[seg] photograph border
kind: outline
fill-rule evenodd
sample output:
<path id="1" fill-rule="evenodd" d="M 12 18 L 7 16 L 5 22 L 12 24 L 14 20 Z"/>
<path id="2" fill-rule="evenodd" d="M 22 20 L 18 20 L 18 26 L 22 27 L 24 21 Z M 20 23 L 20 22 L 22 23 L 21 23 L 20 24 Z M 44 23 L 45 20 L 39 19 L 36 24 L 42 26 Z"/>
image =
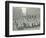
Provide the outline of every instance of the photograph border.
<path id="1" fill-rule="evenodd" d="M 41 3 L 35 2 L 26 2 L 14 1 L 5 1 L 5 36 L 8 37 L 14 37 L 18 36 L 16 37 L 21 36 L 27 36 L 38 35 L 45 35 L 45 3 Z M 27 34 L 15 35 L 9 35 L 9 4 L 11 3 L 15 3 L 26 4 L 32 4 L 39 5 L 43 5 L 43 33 L 31 34 Z"/>

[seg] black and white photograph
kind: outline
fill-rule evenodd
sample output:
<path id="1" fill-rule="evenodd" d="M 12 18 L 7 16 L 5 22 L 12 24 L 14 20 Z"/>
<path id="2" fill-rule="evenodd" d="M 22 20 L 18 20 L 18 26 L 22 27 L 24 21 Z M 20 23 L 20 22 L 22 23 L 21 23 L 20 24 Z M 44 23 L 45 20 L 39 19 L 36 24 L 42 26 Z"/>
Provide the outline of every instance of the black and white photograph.
<path id="1" fill-rule="evenodd" d="M 29 2 L 18 2 L 12 1 L 14 2 L 10 1 L 11 2 L 7 1 L 6 2 L 6 11 L 5 9 L 6 13 L 6 26 L 5 24 L 6 28 L 5 27 L 6 31 L 6 37 L 9 37 L 14 36 L 12 37 L 16 36 L 20 36 L 33 35 L 44 35 L 45 28 L 44 30 L 44 28 L 45 24 L 43 23 L 45 23 L 44 18 L 45 11 L 44 13 L 45 8 L 45 4 L 43 3 L 35 3 L 31 2 L 33 3 Z"/>
<path id="2" fill-rule="evenodd" d="M 17 31 L 22 30 L 39 30 L 40 28 L 40 8 L 36 8 L 26 7 L 13 7 L 13 31 L 15 31 L 19 30 Z"/>

